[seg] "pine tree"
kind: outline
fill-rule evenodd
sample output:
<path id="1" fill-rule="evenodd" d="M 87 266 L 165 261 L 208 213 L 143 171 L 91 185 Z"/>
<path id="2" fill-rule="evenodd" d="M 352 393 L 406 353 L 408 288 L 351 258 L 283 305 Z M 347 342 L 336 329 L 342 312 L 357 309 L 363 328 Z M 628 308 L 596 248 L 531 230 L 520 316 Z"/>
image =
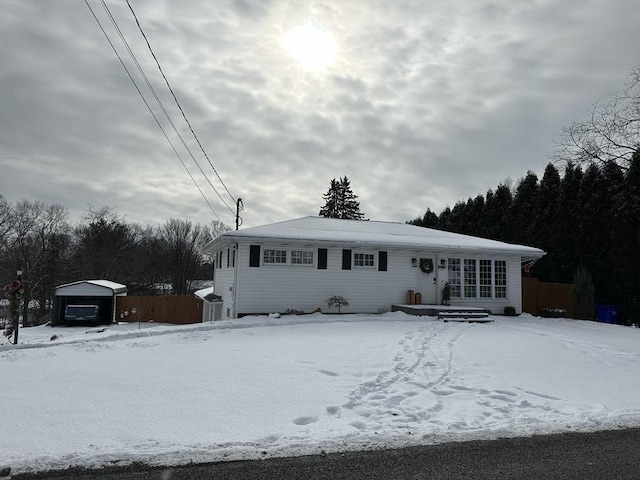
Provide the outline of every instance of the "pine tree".
<path id="1" fill-rule="evenodd" d="M 508 242 L 512 241 L 512 233 L 511 208 L 513 199 L 510 187 L 506 184 L 502 183 L 497 188 L 495 192 L 491 190 L 487 192 L 483 217 L 484 231 L 487 238 Z"/>
<path id="2" fill-rule="evenodd" d="M 360 210 L 360 205 L 356 196 L 351 189 L 350 182 L 346 176 L 336 180 L 335 178 L 331 180 L 329 190 L 322 196 L 326 203 L 320 210 L 319 215 L 323 217 L 345 219 L 360 220 L 364 220 L 364 215 Z"/>
<path id="3" fill-rule="evenodd" d="M 595 312 L 594 287 L 591 275 L 584 265 L 579 265 L 574 275 L 574 284 L 572 289 L 574 316 L 579 319 L 593 320 Z"/>
<path id="4" fill-rule="evenodd" d="M 573 273 L 580 262 L 580 253 L 579 248 L 581 241 L 579 237 L 579 231 L 581 219 L 582 206 L 579 201 L 580 185 L 583 173 L 580 167 L 571 163 L 566 166 L 562 182 L 559 203 L 557 224 L 555 228 L 558 240 L 557 247 L 557 254 L 558 265 L 556 265 L 557 281 L 563 283 L 571 283 Z"/>
<path id="5" fill-rule="evenodd" d="M 428 207 L 423 217 L 418 217 L 413 220 L 406 222 L 409 224 L 429 228 L 437 228 L 438 220 L 438 215 L 433 212 Z"/>
<path id="6" fill-rule="evenodd" d="M 533 221 L 536 217 L 535 207 L 539 187 L 537 175 L 530 170 L 525 177 L 521 180 L 517 186 L 513 200 L 511 213 L 512 217 L 512 229 L 513 235 L 511 239 L 512 242 L 526 245 L 532 242 Z"/>
<path id="7" fill-rule="evenodd" d="M 640 283 L 637 272 L 640 258 L 640 149 L 633 156 L 629 167 L 624 176 L 624 181 L 620 188 L 616 188 L 617 192 L 613 199 L 612 212 L 611 238 L 612 248 L 609 249 L 608 262 L 612 270 L 612 278 L 610 283 L 617 297 L 613 299 L 617 305 L 624 304 L 629 309 L 633 309 L 637 315 L 637 307 L 640 303 Z M 620 312 L 625 313 L 629 316 L 632 312 Z"/>

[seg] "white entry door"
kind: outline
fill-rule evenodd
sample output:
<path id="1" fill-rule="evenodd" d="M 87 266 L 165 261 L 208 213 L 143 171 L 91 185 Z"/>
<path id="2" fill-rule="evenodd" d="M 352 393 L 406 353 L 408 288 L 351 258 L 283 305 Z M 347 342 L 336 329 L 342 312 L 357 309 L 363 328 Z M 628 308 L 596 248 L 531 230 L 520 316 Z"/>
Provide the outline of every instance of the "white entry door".
<path id="1" fill-rule="evenodd" d="M 417 274 L 416 293 L 420 293 L 422 297 L 422 304 L 436 304 L 436 292 L 437 284 L 436 279 L 435 258 L 433 257 L 424 257 L 419 259 L 419 263 L 416 274 Z"/>

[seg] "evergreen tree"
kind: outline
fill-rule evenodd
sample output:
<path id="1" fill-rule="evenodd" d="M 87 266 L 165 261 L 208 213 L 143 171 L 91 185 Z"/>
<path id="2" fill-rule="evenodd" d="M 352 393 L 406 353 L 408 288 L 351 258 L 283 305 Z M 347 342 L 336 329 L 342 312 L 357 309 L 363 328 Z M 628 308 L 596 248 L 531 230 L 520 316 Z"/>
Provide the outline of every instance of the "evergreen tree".
<path id="1" fill-rule="evenodd" d="M 448 205 L 440 214 L 438 217 L 438 222 L 436 228 L 440 230 L 447 231 L 451 231 L 450 216 L 451 218 L 451 210 Z"/>
<path id="2" fill-rule="evenodd" d="M 583 174 L 580 167 L 570 163 L 565 169 L 564 176 L 562 180 L 557 222 L 555 228 L 558 241 L 556 248 L 558 252 L 556 270 L 558 283 L 571 283 L 572 275 L 580 262 L 578 233 L 582 208 L 579 202 L 580 185 Z"/>
<path id="3" fill-rule="evenodd" d="M 356 196 L 351 189 L 350 182 L 346 176 L 336 180 L 335 178 L 331 180 L 329 190 L 323 196 L 325 204 L 320 210 L 319 215 L 323 217 L 345 219 L 360 220 L 364 220 L 364 215 L 360 210 L 360 205 Z"/>
<path id="4" fill-rule="evenodd" d="M 449 221 L 449 226 L 448 230 L 457 233 L 466 234 L 467 232 L 468 219 L 467 208 L 467 202 L 461 200 L 457 202 L 451 210 L 448 221 Z"/>
<path id="5" fill-rule="evenodd" d="M 558 267 L 560 263 L 559 252 L 560 241 L 558 227 L 558 213 L 561 188 L 561 181 L 558 169 L 551 162 L 546 166 L 544 174 L 536 193 L 530 222 L 532 226 L 528 239 L 529 244 L 538 246 L 548 253 L 535 264 L 534 272 L 538 278 L 545 281 L 561 281 L 558 277 Z"/>
<path id="6" fill-rule="evenodd" d="M 572 291 L 574 316 L 579 319 L 593 320 L 595 312 L 594 287 L 591 275 L 584 265 L 580 265 L 577 269 L 574 275 L 574 283 Z"/>
<path id="7" fill-rule="evenodd" d="M 512 241 L 512 228 L 511 211 L 513 200 L 511 190 L 507 184 L 503 183 L 497 187 L 496 192 L 489 191 L 487 192 L 483 217 L 484 232 L 487 238 L 503 241 Z"/>
<path id="8" fill-rule="evenodd" d="M 532 239 L 533 223 L 532 223 L 535 218 L 535 208 L 538 191 L 538 176 L 530 170 L 525 177 L 518 183 L 513 200 L 511 213 L 512 219 L 512 235 L 510 239 L 512 242 L 520 244 L 530 244 Z"/>
<path id="9" fill-rule="evenodd" d="M 640 149 L 633 156 L 624 178 L 623 184 L 614 198 L 613 207 L 612 244 L 608 258 L 613 271 L 612 286 L 619 295 L 615 303 L 625 305 L 631 316 L 635 316 L 640 300 L 640 284 L 637 271 L 640 264 Z"/>
<path id="10" fill-rule="evenodd" d="M 603 166 L 597 166 L 589 167 L 585 173 L 582 195 L 585 200 L 583 204 L 583 219 L 581 227 L 581 245 L 580 250 L 582 254 L 581 262 L 585 264 L 593 275 L 596 292 L 596 299 L 597 303 L 608 302 L 617 302 L 620 294 L 620 289 L 626 287 L 616 272 L 619 265 L 623 265 L 629 260 L 618 254 L 619 249 L 623 247 L 614 233 L 616 221 L 614 212 L 619 201 L 613 192 L 622 192 L 624 188 L 624 176 L 620 167 L 616 164 L 611 163 Z"/>
<path id="11" fill-rule="evenodd" d="M 438 222 L 438 216 L 428 207 L 423 217 L 418 217 L 406 223 L 413 225 L 429 228 L 437 228 Z"/>

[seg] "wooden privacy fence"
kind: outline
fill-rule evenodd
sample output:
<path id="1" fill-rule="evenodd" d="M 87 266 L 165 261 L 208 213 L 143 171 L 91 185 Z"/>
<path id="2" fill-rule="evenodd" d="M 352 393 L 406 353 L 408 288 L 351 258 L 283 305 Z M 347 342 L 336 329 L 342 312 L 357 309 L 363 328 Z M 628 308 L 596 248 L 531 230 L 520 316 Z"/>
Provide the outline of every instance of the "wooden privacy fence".
<path id="1" fill-rule="evenodd" d="M 523 311 L 537 316 L 541 314 L 541 309 L 562 309 L 566 311 L 565 317 L 573 318 L 572 284 L 553 283 L 541 282 L 535 278 L 527 277 L 522 277 L 522 289 Z"/>
<path id="2" fill-rule="evenodd" d="M 118 321 L 131 322 L 136 322 L 140 321 L 144 322 L 153 321 L 159 323 L 184 324 L 201 323 L 202 319 L 203 301 L 195 296 L 123 296 L 121 297 L 116 297 L 116 318 Z"/>

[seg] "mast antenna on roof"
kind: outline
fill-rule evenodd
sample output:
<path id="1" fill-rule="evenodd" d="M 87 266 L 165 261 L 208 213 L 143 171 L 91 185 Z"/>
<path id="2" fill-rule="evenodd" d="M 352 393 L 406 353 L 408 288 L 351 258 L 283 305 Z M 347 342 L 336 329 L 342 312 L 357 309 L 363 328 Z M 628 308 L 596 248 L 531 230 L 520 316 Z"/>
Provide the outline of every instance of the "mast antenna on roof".
<path id="1" fill-rule="evenodd" d="M 241 198 L 238 198 L 236 202 L 236 220 L 235 218 L 236 224 L 236 229 L 237 231 L 242 224 L 242 219 L 239 214 L 240 212 L 244 210 L 244 206 Z"/>

